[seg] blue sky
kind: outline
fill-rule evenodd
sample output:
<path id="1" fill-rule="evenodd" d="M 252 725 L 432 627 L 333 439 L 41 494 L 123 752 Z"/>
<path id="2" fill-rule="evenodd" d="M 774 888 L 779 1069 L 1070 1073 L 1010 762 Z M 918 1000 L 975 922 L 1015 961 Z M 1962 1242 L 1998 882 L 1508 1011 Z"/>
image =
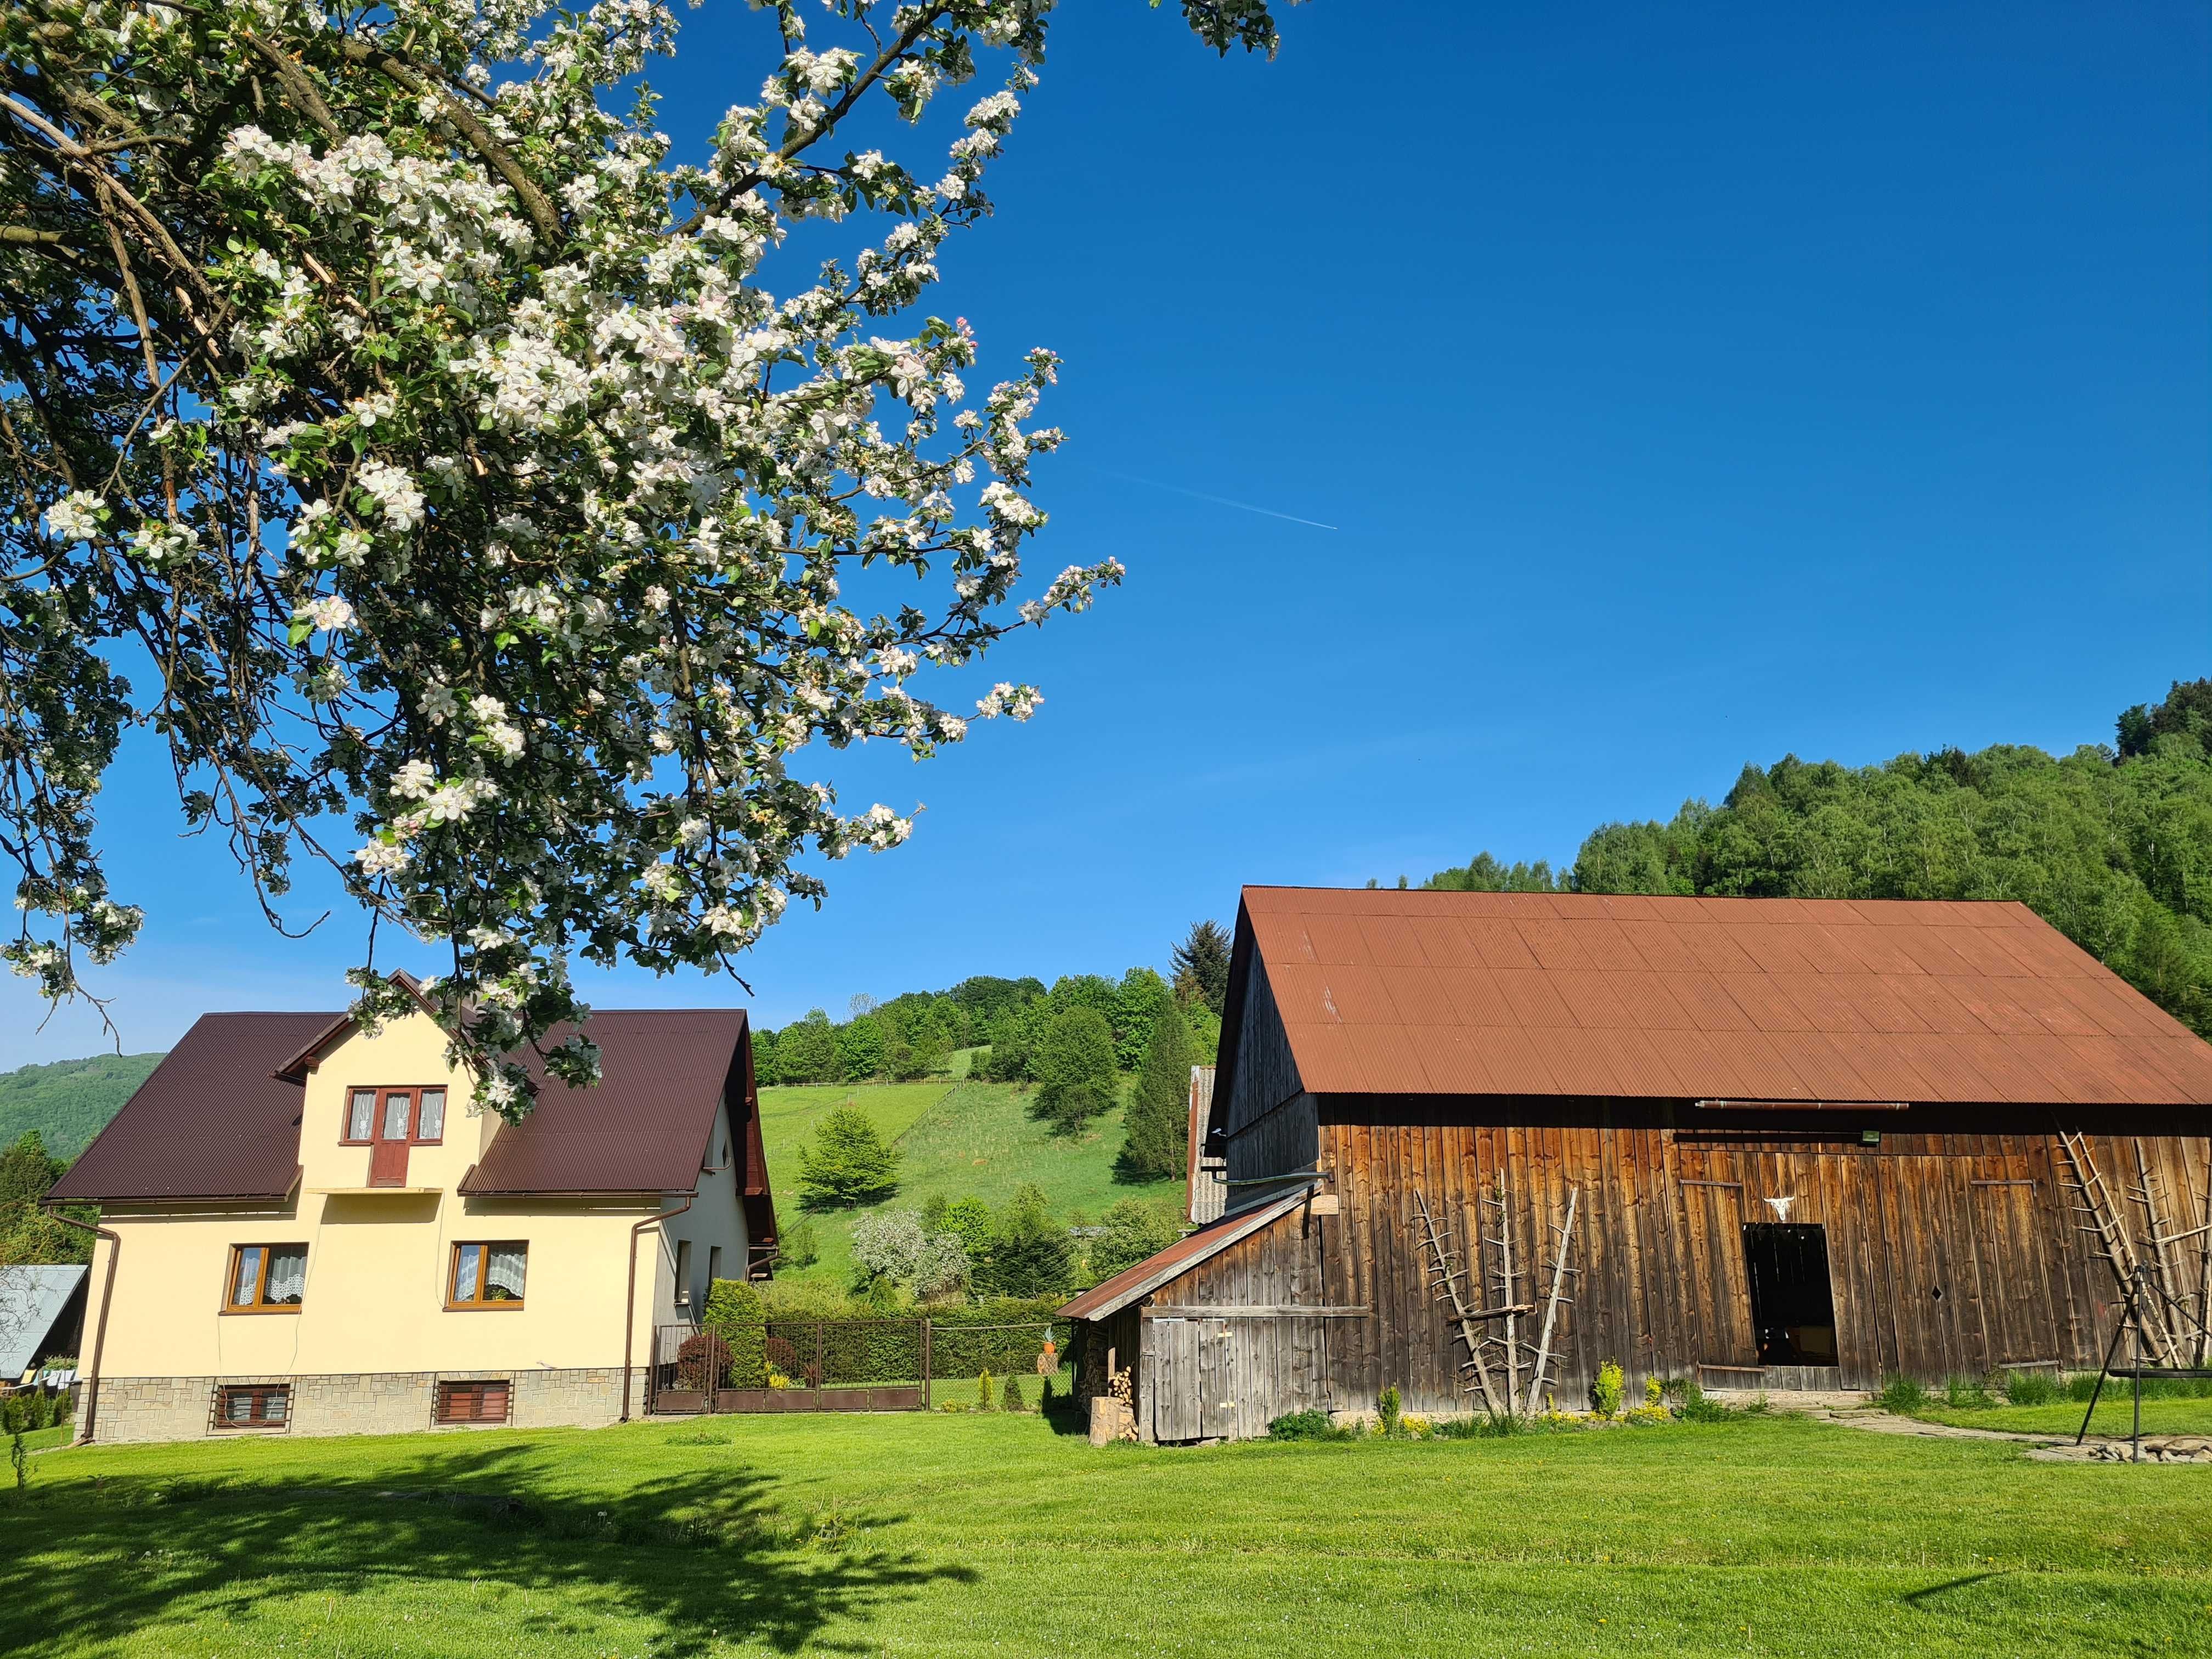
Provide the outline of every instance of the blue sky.
<path id="1" fill-rule="evenodd" d="M 1053 516 L 1033 567 L 1121 556 L 1130 580 L 1088 616 L 1011 641 L 992 672 L 1042 684 L 1046 707 L 920 768 L 889 752 L 820 757 L 848 805 L 927 806 L 908 848 L 835 866 L 825 911 L 794 913 L 753 956 L 751 999 L 727 981 L 584 976 L 599 1004 L 750 1002 L 763 1024 L 981 972 L 1055 974 L 1157 963 L 1192 919 L 1232 915 L 1240 883 L 1413 879 L 1480 850 L 1564 861 L 1598 822 L 1660 815 L 1787 752 L 1861 763 L 1932 745 L 2108 741 L 2116 711 L 2212 670 L 2212 31 L 2202 5 L 1516 9 L 1322 0 L 1288 12 L 1278 61 L 1217 60 L 1142 0 L 1087 0 L 1063 10 L 1042 84 L 987 184 L 999 214 L 951 246 L 934 308 L 970 319 L 997 373 L 1033 343 L 1060 349 L 1067 368 L 1043 414 L 1071 434 L 1035 494 Z M 203 1009 L 339 1006 L 362 930 L 343 914 L 301 942 L 270 932 L 218 846 L 181 841 L 164 771 L 141 749 L 111 785 L 105 813 L 118 894 L 152 912 L 143 942 L 103 978 L 126 1049 L 163 1048 Z M 759 83 L 766 36 L 757 14 L 710 0 L 656 82 L 680 150 Z M 82 1012 L 53 1018 L 14 980 L 0 984 L 0 1067 L 108 1046 Z M 1217 504 L 1224 496 L 1334 530 Z"/>

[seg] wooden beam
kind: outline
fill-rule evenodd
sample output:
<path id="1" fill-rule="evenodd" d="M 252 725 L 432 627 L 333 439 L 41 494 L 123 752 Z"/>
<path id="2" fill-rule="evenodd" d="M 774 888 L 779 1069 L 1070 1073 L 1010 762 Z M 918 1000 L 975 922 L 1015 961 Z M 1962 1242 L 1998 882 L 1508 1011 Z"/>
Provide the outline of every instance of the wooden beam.
<path id="1" fill-rule="evenodd" d="M 1141 1309 L 1146 1317 L 1201 1318 L 1361 1318 L 1369 1317 L 1371 1310 L 1365 1306 L 1309 1306 L 1288 1304 L 1244 1304 L 1203 1305 L 1154 1304 Z"/>

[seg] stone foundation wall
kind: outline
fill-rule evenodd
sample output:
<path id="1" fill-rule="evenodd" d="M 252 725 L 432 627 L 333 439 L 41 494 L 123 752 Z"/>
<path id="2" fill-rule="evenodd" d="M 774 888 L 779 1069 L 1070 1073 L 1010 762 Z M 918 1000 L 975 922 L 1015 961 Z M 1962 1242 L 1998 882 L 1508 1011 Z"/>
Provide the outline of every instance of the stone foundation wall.
<path id="1" fill-rule="evenodd" d="M 623 1406 L 623 1369 L 619 1366 L 552 1370 L 344 1374 L 102 1378 L 99 1383 L 94 1440 L 103 1443 L 288 1434 L 313 1436 L 417 1432 L 464 1433 L 489 1425 L 438 1425 L 433 1420 L 439 1381 L 508 1380 L 510 1425 L 520 1427 L 600 1426 L 618 1421 Z M 289 1424 L 275 1429 L 212 1429 L 216 1387 L 246 1383 L 289 1383 L 291 1389 Z M 647 1370 L 641 1366 L 632 1373 L 632 1415 L 643 1416 Z M 79 1395 L 76 1421 L 82 1422 L 83 1398 Z"/>

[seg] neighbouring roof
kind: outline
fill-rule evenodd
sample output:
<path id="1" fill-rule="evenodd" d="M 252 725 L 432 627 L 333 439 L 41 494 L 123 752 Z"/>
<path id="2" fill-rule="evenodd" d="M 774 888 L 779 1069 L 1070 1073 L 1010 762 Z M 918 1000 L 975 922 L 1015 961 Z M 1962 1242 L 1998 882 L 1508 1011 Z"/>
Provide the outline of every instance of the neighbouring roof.
<path id="1" fill-rule="evenodd" d="M 271 1070 L 331 1022 L 330 1013 L 248 1012 L 208 1014 L 198 1019 L 49 1193 L 49 1199 L 117 1200 L 192 1198 L 282 1199 L 298 1179 L 298 1127 L 304 1092 L 300 1082 L 277 1080 Z"/>
<path id="2" fill-rule="evenodd" d="M 1075 1297 L 1059 1310 L 1055 1316 L 1073 1319 L 1095 1319 L 1107 1316 L 1146 1296 L 1304 1202 L 1309 1192 L 1303 1186 L 1290 1194 L 1222 1218 Z"/>
<path id="3" fill-rule="evenodd" d="M 1265 972 L 1304 1087 L 1311 1092 L 2066 1104 L 2212 1104 L 2212 1048 L 2021 903 L 1669 897 L 1247 887 L 1242 896 L 1217 1102 L 1229 1100 L 1248 975 Z"/>
<path id="4" fill-rule="evenodd" d="M 591 1089 L 574 1090 L 530 1066 L 541 1087 L 534 1109 L 520 1125 L 502 1124 L 483 1158 L 459 1185 L 469 1194 L 689 1191 L 703 1165 L 718 1161 L 719 1149 L 708 1146 L 725 1088 L 741 1096 L 747 1038 L 746 1014 L 739 1010 L 596 1011 L 586 1030 L 602 1053 L 602 1081 Z M 557 1030 L 547 1038 L 548 1048 L 564 1039 L 566 1030 Z M 744 1154 L 742 1141 L 732 1148 L 733 1158 Z"/>
<path id="5" fill-rule="evenodd" d="M 344 1016 L 313 1012 L 213 1014 L 200 1018 L 53 1188 L 50 1200 L 111 1201 L 283 1198 L 298 1181 L 302 1053 L 325 1046 Z M 603 1051 L 602 1082 L 591 1091 L 573 1091 L 529 1064 L 542 1085 L 535 1109 L 520 1126 L 501 1124 L 483 1159 L 465 1176 L 460 1190 L 473 1194 L 688 1191 L 697 1182 L 726 1085 L 741 1093 L 747 1044 L 745 1012 L 739 1010 L 605 1010 L 593 1013 L 587 1031 Z"/>
<path id="6" fill-rule="evenodd" d="M 0 1267 L 0 1382 L 11 1383 L 27 1369 L 87 1278 L 88 1268 L 76 1265 Z"/>

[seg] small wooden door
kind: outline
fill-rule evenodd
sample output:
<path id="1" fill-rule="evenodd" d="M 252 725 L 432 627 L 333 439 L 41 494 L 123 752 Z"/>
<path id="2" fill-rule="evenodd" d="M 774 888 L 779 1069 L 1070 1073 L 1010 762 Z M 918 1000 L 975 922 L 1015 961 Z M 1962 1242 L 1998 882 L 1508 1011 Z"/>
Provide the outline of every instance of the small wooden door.
<path id="1" fill-rule="evenodd" d="M 1206 1319 L 1195 1322 L 1199 1331 L 1200 1437 L 1204 1438 L 1234 1437 L 1238 1427 L 1237 1384 L 1235 1342 L 1231 1339 L 1231 1322 L 1224 1319 Z"/>
<path id="2" fill-rule="evenodd" d="M 1200 1322 L 1182 1318 L 1156 1318 L 1145 1321 L 1146 1359 L 1150 1367 L 1153 1437 L 1159 1442 L 1188 1441 L 1201 1437 Z"/>
<path id="3" fill-rule="evenodd" d="M 372 1146 L 370 1185 L 377 1187 L 399 1187 L 406 1184 L 414 1111 L 414 1094 L 408 1091 L 392 1091 L 386 1093 L 377 1121 L 375 1139 Z"/>

